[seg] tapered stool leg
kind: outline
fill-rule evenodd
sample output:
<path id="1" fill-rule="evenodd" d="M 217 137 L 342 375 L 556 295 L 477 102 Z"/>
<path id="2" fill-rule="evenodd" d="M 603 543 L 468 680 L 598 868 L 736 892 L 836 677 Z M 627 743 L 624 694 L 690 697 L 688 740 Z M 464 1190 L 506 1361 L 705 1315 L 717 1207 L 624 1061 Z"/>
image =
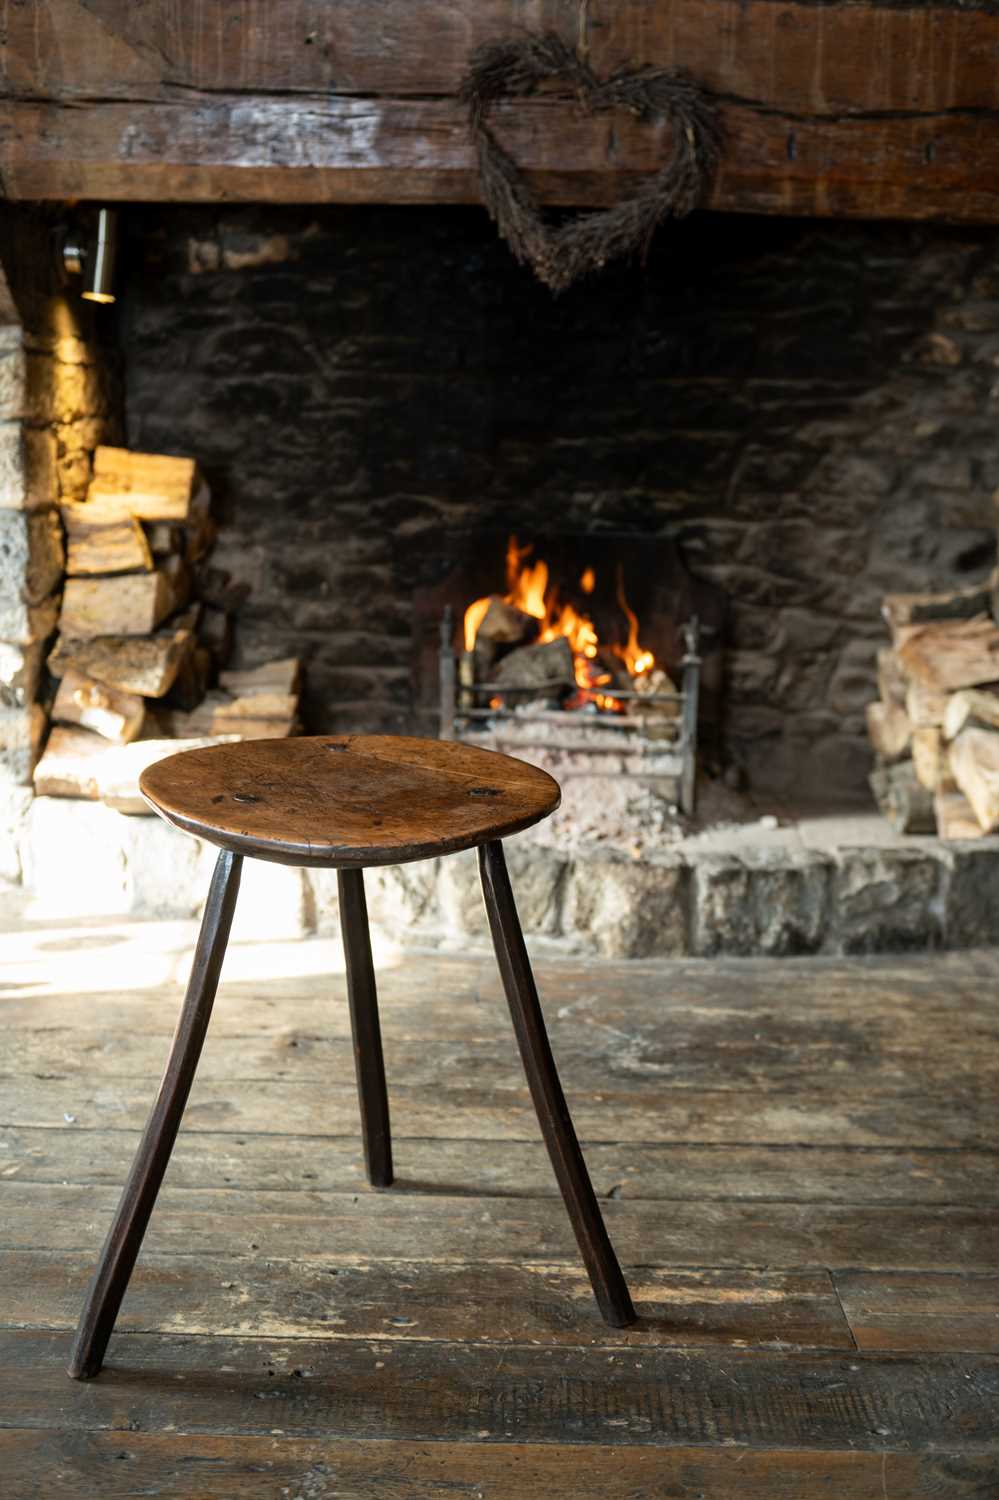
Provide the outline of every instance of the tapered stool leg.
<path id="1" fill-rule="evenodd" d="M 622 1328 L 636 1320 L 630 1295 L 603 1221 L 570 1116 L 553 1057 L 507 871 L 502 844 L 496 840 L 479 847 L 480 874 L 494 946 L 527 1079 L 542 1133 L 600 1311 L 609 1325 Z"/>
<path id="2" fill-rule="evenodd" d="M 365 895 L 362 869 L 340 869 L 338 873 L 340 917 L 346 964 L 346 973 L 365 1163 L 369 1183 L 379 1187 L 391 1186 L 393 1179 L 389 1110 Z"/>
<path id="3" fill-rule="evenodd" d="M 196 1070 L 215 997 L 237 897 L 242 858 L 224 849 L 218 857 L 203 917 L 188 986 L 163 1078 L 90 1286 L 73 1345 L 68 1372 L 75 1379 L 97 1376 L 166 1170 Z"/>

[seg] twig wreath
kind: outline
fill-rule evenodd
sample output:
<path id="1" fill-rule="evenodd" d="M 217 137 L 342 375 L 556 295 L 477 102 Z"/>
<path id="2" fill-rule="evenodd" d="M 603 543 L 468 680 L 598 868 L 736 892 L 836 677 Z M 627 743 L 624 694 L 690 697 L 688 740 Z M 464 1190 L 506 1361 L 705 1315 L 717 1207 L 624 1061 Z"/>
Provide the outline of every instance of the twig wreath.
<path id="1" fill-rule="evenodd" d="M 645 254 L 656 229 L 666 217 L 683 218 L 703 199 L 723 150 L 723 132 L 718 110 L 708 91 L 681 69 L 620 71 L 602 81 L 559 36 L 531 34 L 484 45 L 473 52 L 459 95 L 468 106 L 470 127 L 476 145 L 483 198 L 490 215 L 518 261 L 530 265 L 538 278 L 556 294 L 612 259 L 634 253 Z M 672 127 L 672 153 L 665 166 L 608 210 L 579 215 L 556 227 L 544 222 L 540 204 L 514 160 L 495 138 L 488 124 L 489 110 L 498 100 L 531 96 L 545 80 L 561 79 L 570 84 L 581 104 L 592 112 L 624 107 L 644 121 L 666 120 Z"/>

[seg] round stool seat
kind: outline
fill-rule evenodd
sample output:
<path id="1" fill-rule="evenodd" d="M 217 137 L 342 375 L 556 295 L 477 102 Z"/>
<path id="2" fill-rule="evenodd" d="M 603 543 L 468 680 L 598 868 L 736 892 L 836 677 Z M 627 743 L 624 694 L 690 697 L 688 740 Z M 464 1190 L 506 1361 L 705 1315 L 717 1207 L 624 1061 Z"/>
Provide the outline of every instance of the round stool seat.
<path id="1" fill-rule="evenodd" d="M 234 853 L 279 863 L 350 868 L 414 861 L 481 845 L 531 826 L 556 810 L 560 800 L 559 786 L 546 772 L 503 754 L 456 743 L 396 736 L 357 735 L 244 741 L 181 752 L 147 767 L 140 779 L 141 794 L 164 819 L 180 828 Z"/>

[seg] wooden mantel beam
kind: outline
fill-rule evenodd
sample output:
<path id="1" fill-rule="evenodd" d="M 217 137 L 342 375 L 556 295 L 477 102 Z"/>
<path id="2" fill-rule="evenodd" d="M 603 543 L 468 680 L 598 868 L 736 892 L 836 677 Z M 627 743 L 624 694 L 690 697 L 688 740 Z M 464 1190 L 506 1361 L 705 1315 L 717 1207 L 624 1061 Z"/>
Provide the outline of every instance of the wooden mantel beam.
<path id="1" fill-rule="evenodd" d="M 0 187 L 11 199 L 477 202 L 478 188 L 464 118 L 455 96 L 471 47 L 524 27 L 557 29 L 583 46 L 598 73 L 624 66 L 683 64 L 722 98 L 729 144 L 710 207 L 772 213 L 999 222 L 999 8 L 994 1 L 901 5 L 880 0 L 493 0 L 343 0 L 320 6 L 313 0 L 222 0 L 209 7 L 192 0 L 36 0 L 32 5 L 7 7 L 0 49 Z M 667 146 L 661 129 L 613 116 L 587 117 L 573 101 L 539 98 L 497 111 L 497 128 L 547 202 L 603 205 L 661 162 Z"/>

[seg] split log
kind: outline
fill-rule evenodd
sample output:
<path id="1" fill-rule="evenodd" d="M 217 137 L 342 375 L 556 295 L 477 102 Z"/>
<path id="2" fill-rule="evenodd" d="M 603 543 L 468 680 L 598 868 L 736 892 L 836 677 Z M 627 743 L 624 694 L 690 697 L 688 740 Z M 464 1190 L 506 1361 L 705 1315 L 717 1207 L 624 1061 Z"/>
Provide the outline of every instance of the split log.
<path id="1" fill-rule="evenodd" d="M 62 505 L 61 513 L 67 536 L 66 571 L 70 577 L 86 575 L 152 571 L 154 565 L 149 545 L 140 524 L 120 505 L 114 502 L 82 502 Z"/>
<path id="2" fill-rule="evenodd" d="M 505 702 L 510 706 L 539 699 L 561 699 L 576 689 L 576 684 L 572 649 L 564 635 L 544 644 L 517 648 L 499 662 L 493 674 L 493 679 L 502 691 Z"/>
<path id="3" fill-rule="evenodd" d="M 71 669 L 62 678 L 52 707 L 52 717 L 55 722 L 78 726 L 93 731 L 107 740 L 126 743 L 136 739 L 142 730 L 145 713 L 145 703 L 143 697 L 115 689 Z"/>
<path id="4" fill-rule="evenodd" d="M 108 742 L 99 735 L 86 729 L 54 727 L 50 733 L 44 752 L 34 769 L 34 788 L 36 796 L 70 797 L 89 800 L 99 800 L 99 765 L 109 750 Z"/>
<path id="5" fill-rule="evenodd" d="M 149 766 L 167 757 L 180 752 L 233 742 L 236 737 L 223 735 L 177 739 L 173 738 L 142 740 L 126 746 L 115 747 L 98 768 L 98 791 L 100 800 L 118 812 L 131 815 L 147 815 L 154 811 L 141 795 L 138 785 L 140 775 Z"/>
<path id="6" fill-rule="evenodd" d="M 169 594 L 169 607 L 166 613 L 171 614 L 183 608 L 190 596 L 192 579 L 191 571 L 185 559 L 178 554 L 164 560 L 160 570 Z"/>
<path id="7" fill-rule="evenodd" d="M 946 791 L 954 785 L 950 772 L 946 749 L 940 728 L 930 727 L 914 730 L 912 736 L 912 761 L 916 776 L 922 786 L 931 792 Z"/>
<path id="8" fill-rule="evenodd" d="M 176 590 L 173 577 L 161 569 L 150 573 L 125 574 L 98 578 L 70 578 L 65 582 L 59 626 L 64 635 L 78 639 L 115 635 L 148 635 L 176 606 Z"/>
<path id="9" fill-rule="evenodd" d="M 48 660 L 48 667 L 54 676 L 61 677 L 68 671 L 73 670 L 113 687 L 150 698 L 160 698 L 168 692 L 176 678 L 186 655 L 194 646 L 190 631 L 179 630 L 150 637 L 112 636 L 80 640 L 61 638 Z"/>
<path id="10" fill-rule="evenodd" d="M 202 644 L 209 649 L 216 665 L 224 667 L 231 657 L 233 646 L 233 629 L 231 616 L 225 611 L 206 604 L 202 609 L 201 619 L 197 628 Z"/>
<path id="11" fill-rule="evenodd" d="M 949 761 L 953 779 L 970 804 L 981 827 L 987 833 L 994 832 L 999 826 L 999 732 L 971 728 L 965 730 L 950 744 Z"/>
<path id="12" fill-rule="evenodd" d="M 877 652 L 877 674 L 879 695 L 885 704 L 896 704 L 904 708 L 906 698 L 907 684 L 895 652 L 889 648 L 883 648 Z"/>
<path id="13" fill-rule="evenodd" d="M 942 723 L 950 695 L 945 692 L 935 692 L 916 682 L 912 682 L 906 691 L 905 710 L 913 729 L 931 727 L 939 727 Z"/>
<path id="14" fill-rule="evenodd" d="M 884 761 L 890 763 L 906 757 L 909 752 L 913 734 L 912 725 L 904 708 L 892 703 L 877 701 L 867 705 L 866 712 L 868 734 L 874 749 Z"/>
<path id="15" fill-rule="evenodd" d="M 154 557 L 162 557 L 185 553 L 185 532 L 182 524 L 166 521 L 148 523 L 144 528 L 149 547 Z"/>
<path id="16" fill-rule="evenodd" d="M 280 694 L 289 695 L 297 692 L 300 678 L 300 662 L 298 658 L 292 657 L 273 660 L 251 669 L 225 671 L 220 674 L 219 681 L 221 687 L 236 697 L 249 697 L 257 693 Z"/>
<path id="17" fill-rule="evenodd" d="M 902 628 L 907 637 L 897 648 L 900 665 L 910 682 L 915 681 L 935 692 L 945 693 L 999 679 L 999 628 L 989 617 L 977 617 L 971 620 Z"/>
<path id="18" fill-rule="evenodd" d="M 176 678 L 164 700 L 167 707 L 186 712 L 193 711 L 201 704 L 207 692 L 211 673 L 211 653 L 205 648 L 197 644 L 185 657 Z"/>
<path id="19" fill-rule="evenodd" d="M 966 620 L 990 613 L 992 593 L 997 581 L 995 575 L 983 583 L 963 590 L 932 594 L 890 594 L 885 597 L 882 606 L 882 613 L 893 633 L 904 627 L 930 622 Z"/>
<path id="20" fill-rule="evenodd" d="M 238 734 L 241 739 L 286 737 L 296 731 L 298 699 L 296 694 L 256 692 L 245 696 L 234 698 L 217 706 L 213 715 L 211 732 L 216 735 Z"/>
<path id="21" fill-rule="evenodd" d="M 237 612 L 245 602 L 251 591 L 250 584 L 243 582 L 234 582 L 230 573 L 226 570 L 215 567 L 200 567 L 195 578 L 195 591 L 198 598 L 206 604 L 230 613 Z"/>
<path id="22" fill-rule="evenodd" d="M 950 840 L 978 839 L 985 836 L 969 802 L 959 790 L 937 792 L 934 797 L 934 810 L 936 818 L 938 835 L 941 839 Z"/>
<path id="23" fill-rule="evenodd" d="M 88 492 L 88 500 L 113 499 L 122 502 L 133 516 L 146 521 L 186 521 L 192 509 L 206 502 L 195 497 L 207 493 L 207 487 L 199 474 L 194 459 L 134 452 L 120 448 L 99 446 L 94 453 L 93 476 Z"/>
<path id="24" fill-rule="evenodd" d="M 902 834 L 932 834 L 937 830 L 932 795 L 918 781 L 911 761 L 902 761 L 895 765 L 876 769 L 869 777 L 869 782 L 876 804 L 895 832 Z"/>
<path id="25" fill-rule="evenodd" d="M 999 729 L 999 694 L 973 689 L 965 689 L 953 695 L 948 701 L 943 720 L 944 739 L 953 740 L 966 728 Z"/>

